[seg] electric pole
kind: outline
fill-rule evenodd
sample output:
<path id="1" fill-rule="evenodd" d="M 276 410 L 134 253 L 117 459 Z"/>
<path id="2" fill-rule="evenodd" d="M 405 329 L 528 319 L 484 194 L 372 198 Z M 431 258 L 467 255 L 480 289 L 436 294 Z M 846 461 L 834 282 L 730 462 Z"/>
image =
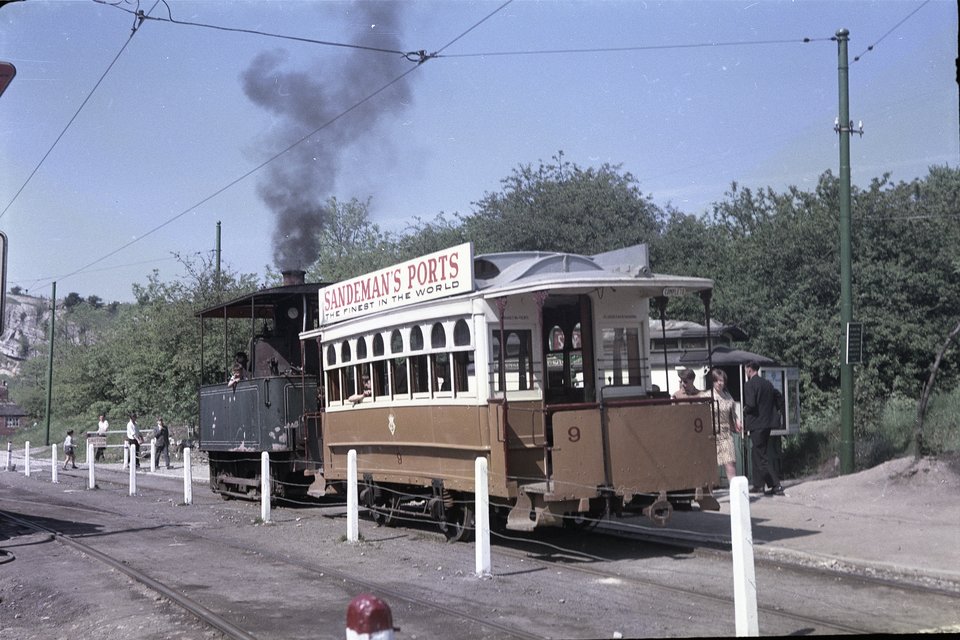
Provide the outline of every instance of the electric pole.
<path id="1" fill-rule="evenodd" d="M 850 212 L 851 204 L 850 135 L 854 126 L 849 116 L 848 41 L 850 32 L 846 29 L 840 29 L 835 33 L 838 44 L 839 114 L 835 128 L 839 136 L 840 158 L 839 185 L 840 273 L 841 284 L 840 301 L 841 347 L 840 371 L 841 393 L 841 473 L 848 474 L 854 472 L 854 412 L 853 403 L 854 395 L 853 366 L 850 356 L 850 328 L 852 321 L 852 260 Z"/>

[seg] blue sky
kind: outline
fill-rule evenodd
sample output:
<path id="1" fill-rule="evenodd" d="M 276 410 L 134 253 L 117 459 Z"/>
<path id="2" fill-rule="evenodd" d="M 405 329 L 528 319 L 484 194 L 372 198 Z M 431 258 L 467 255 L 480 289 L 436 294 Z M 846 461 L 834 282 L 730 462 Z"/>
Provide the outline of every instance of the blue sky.
<path id="1" fill-rule="evenodd" d="M 217 220 L 222 222 L 223 261 L 233 269 L 261 274 L 275 262 L 271 242 L 277 214 L 259 195 L 278 173 L 310 182 L 299 198 L 371 198 L 372 218 L 385 229 L 399 231 L 416 217 L 431 219 L 441 211 L 466 213 L 518 165 L 549 160 L 559 150 L 577 165 L 621 164 L 658 203 L 699 215 L 721 200 L 733 180 L 748 187 L 811 188 L 824 170 L 838 171 L 838 142 L 832 126 L 838 110 L 837 44 L 829 40 L 840 27 L 850 29 L 850 118 L 864 122 L 865 135 L 851 141 L 852 180 L 860 186 L 888 171 L 896 181 L 923 176 L 930 165 L 958 165 L 957 4 L 949 0 L 676 2 L 516 0 L 498 11 L 502 1 L 441 1 L 377 4 L 340 2 L 207 0 L 101 4 L 89 0 L 29 1 L 0 8 L 0 59 L 16 64 L 18 74 L 0 100 L 0 225 L 9 238 L 8 283 L 45 296 L 56 279 L 58 297 L 71 291 L 121 301 L 132 300 L 131 286 L 156 268 L 165 280 L 180 277 L 183 269 L 172 256 L 212 252 Z M 398 55 L 169 22 L 189 22 L 400 51 L 441 53 L 419 66 Z M 327 122 L 408 70 L 401 80 L 326 126 Z M 257 167 L 317 127 L 314 136 L 256 171 Z M 136 8 L 162 20 L 146 20 L 130 39 Z"/>

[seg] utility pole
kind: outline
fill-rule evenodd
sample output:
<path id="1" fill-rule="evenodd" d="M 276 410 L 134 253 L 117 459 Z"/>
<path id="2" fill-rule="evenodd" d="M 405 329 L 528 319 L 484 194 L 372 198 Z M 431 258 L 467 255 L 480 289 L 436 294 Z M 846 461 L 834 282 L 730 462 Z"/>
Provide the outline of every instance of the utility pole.
<path id="1" fill-rule="evenodd" d="M 52 286 L 49 349 L 49 355 L 47 377 L 46 402 L 45 418 L 46 424 L 46 434 L 45 445 L 50 446 L 50 434 L 52 387 L 52 380 L 54 357 L 55 318 L 56 308 L 56 282 L 53 281 Z"/>
<path id="2" fill-rule="evenodd" d="M 216 273 L 216 285 L 218 293 L 219 293 L 222 287 L 221 276 L 221 222 L 217 220 L 216 229 L 215 260 L 216 268 L 215 275 Z"/>
<path id="3" fill-rule="evenodd" d="M 850 136 L 853 128 L 849 113 L 848 47 L 849 30 L 841 28 L 835 33 L 838 44 L 839 114 L 835 128 L 839 136 L 840 157 L 839 184 L 840 271 L 841 284 L 840 301 L 841 346 L 840 371 L 841 393 L 841 473 L 848 474 L 854 472 L 854 437 L 853 420 L 854 414 L 853 401 L 854 395 L 853 366 L 850 356 L 850 327 L 852 320 L 852 305 L 851 228 L 850 219 L 851 199 Z"/>

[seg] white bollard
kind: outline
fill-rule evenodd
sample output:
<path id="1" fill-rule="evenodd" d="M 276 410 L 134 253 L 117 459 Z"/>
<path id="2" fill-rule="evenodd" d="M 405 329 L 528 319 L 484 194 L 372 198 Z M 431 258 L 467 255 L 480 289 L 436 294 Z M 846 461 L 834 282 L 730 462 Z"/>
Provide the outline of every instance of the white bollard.
<path id="1" fill-rule="evenodd" d="M 150 447 L 150 470 L 152 474 L 156 471 L 156 440 L 151 438 Z"/>
<path id="2" fill-rule="evenodd" d="M 51 481 L 55 484 L 59 483 L 58 476 L 57 446 L 55 443 L 51 447 Z"/>
<path id="3" fill-rule="evenodd" d="M 12 442 L 8 441 L 7 448 L 7 455 L 5 468 L 8 472 L 13 470 L 12 459 L 12 446 L 13 448 Z"/>
<path id="4" fill-rule="evenodd" d="M 134 459 L 135 453 L 135 449 L 128 445 L 130 456 L 130 463 L 128 468 L 129 472 L 129 496 L 135 496 L 137 492 L 136 467 Z"/>
<path id="5" fill-rule="evenodd" d="M 736 636 L 740 637 L 749 636 L 759 636 L 752 531 L 747 477 L 737 476 L 730 481 L 729 497 L 730 501 L 731 536 L 733 564 Z"/>
<path id="6" fill-rule="evenodd" d="M 93 489 L 96 487 L 95 480 L 95 455 L 93 443 L 88 442 L 86 448 L 86 457 L 88 465 L 88 489 Z"/>
<path id="7" fill-rule="evenodd" d="M 270 479 L 269 452 L 265 451 L 261 453 L 261 520 L 266 523 L 270 521 L 270 505 L 271 493 L 270 488 L 271 484 Z"/>
<path id="8" fill-rule="evenodd" d="M 24 474 L 27 478 L 31 475 L 30 462 L 30 442 L 25 440 L 24 456 L 25 455 L 24 470 Z"/>
<path id="9" fill-rule="evenodd" d="M 486 457 L 477 457 L 475 463 L 475 533 L 476 537 L 475 558 L 475 568 L 477 576 L 487 576 L 491 574 L 491 559 L 489 513 L 488 466 Z"/>
<path id="10" fill-rule="evenodd" d="M 185 447 L 183 452 L 184 470 L 184 504 L 188 505 L 192 504 L 192 476 L 191 455 L 191 451 L 190 447 Z"/>
<path id="11" fill-rule="evenodd" d="M 125 441 L 123 447 L 123 460 L 122 469 L 127 469 L 129 462 L 130 451 L 130 447 L 129 442 Z"/>
<path id="12" fill-rule="evenodd" d="M 347 540 L 350 542 L 358 542 L 358 497 L 357 474 L 357 455 L 356 450 L 350 449 L 347 455 Z"/>

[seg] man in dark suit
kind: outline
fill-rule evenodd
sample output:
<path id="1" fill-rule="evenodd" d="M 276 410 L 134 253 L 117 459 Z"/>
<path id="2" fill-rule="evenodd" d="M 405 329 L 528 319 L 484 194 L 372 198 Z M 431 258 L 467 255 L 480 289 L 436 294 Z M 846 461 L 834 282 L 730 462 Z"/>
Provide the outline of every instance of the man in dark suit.
<path id="1" fill-rule="evenodd" d="M 758 374 L 761 365 L 755 361 L 751 361 L 744 367 L 748 378 L 743 388 L 743 398 L 744 428 L 749 434 L 752 445 L 753 481 L 753 492 L 763 491 L 767 495 L 784 495 L 784 490 L 769 459 L 770 431 L 780 427 L 780 394 L 769 381 Z M 764 490 L 765 485 L 770 487 L 768 491 Z"/>

